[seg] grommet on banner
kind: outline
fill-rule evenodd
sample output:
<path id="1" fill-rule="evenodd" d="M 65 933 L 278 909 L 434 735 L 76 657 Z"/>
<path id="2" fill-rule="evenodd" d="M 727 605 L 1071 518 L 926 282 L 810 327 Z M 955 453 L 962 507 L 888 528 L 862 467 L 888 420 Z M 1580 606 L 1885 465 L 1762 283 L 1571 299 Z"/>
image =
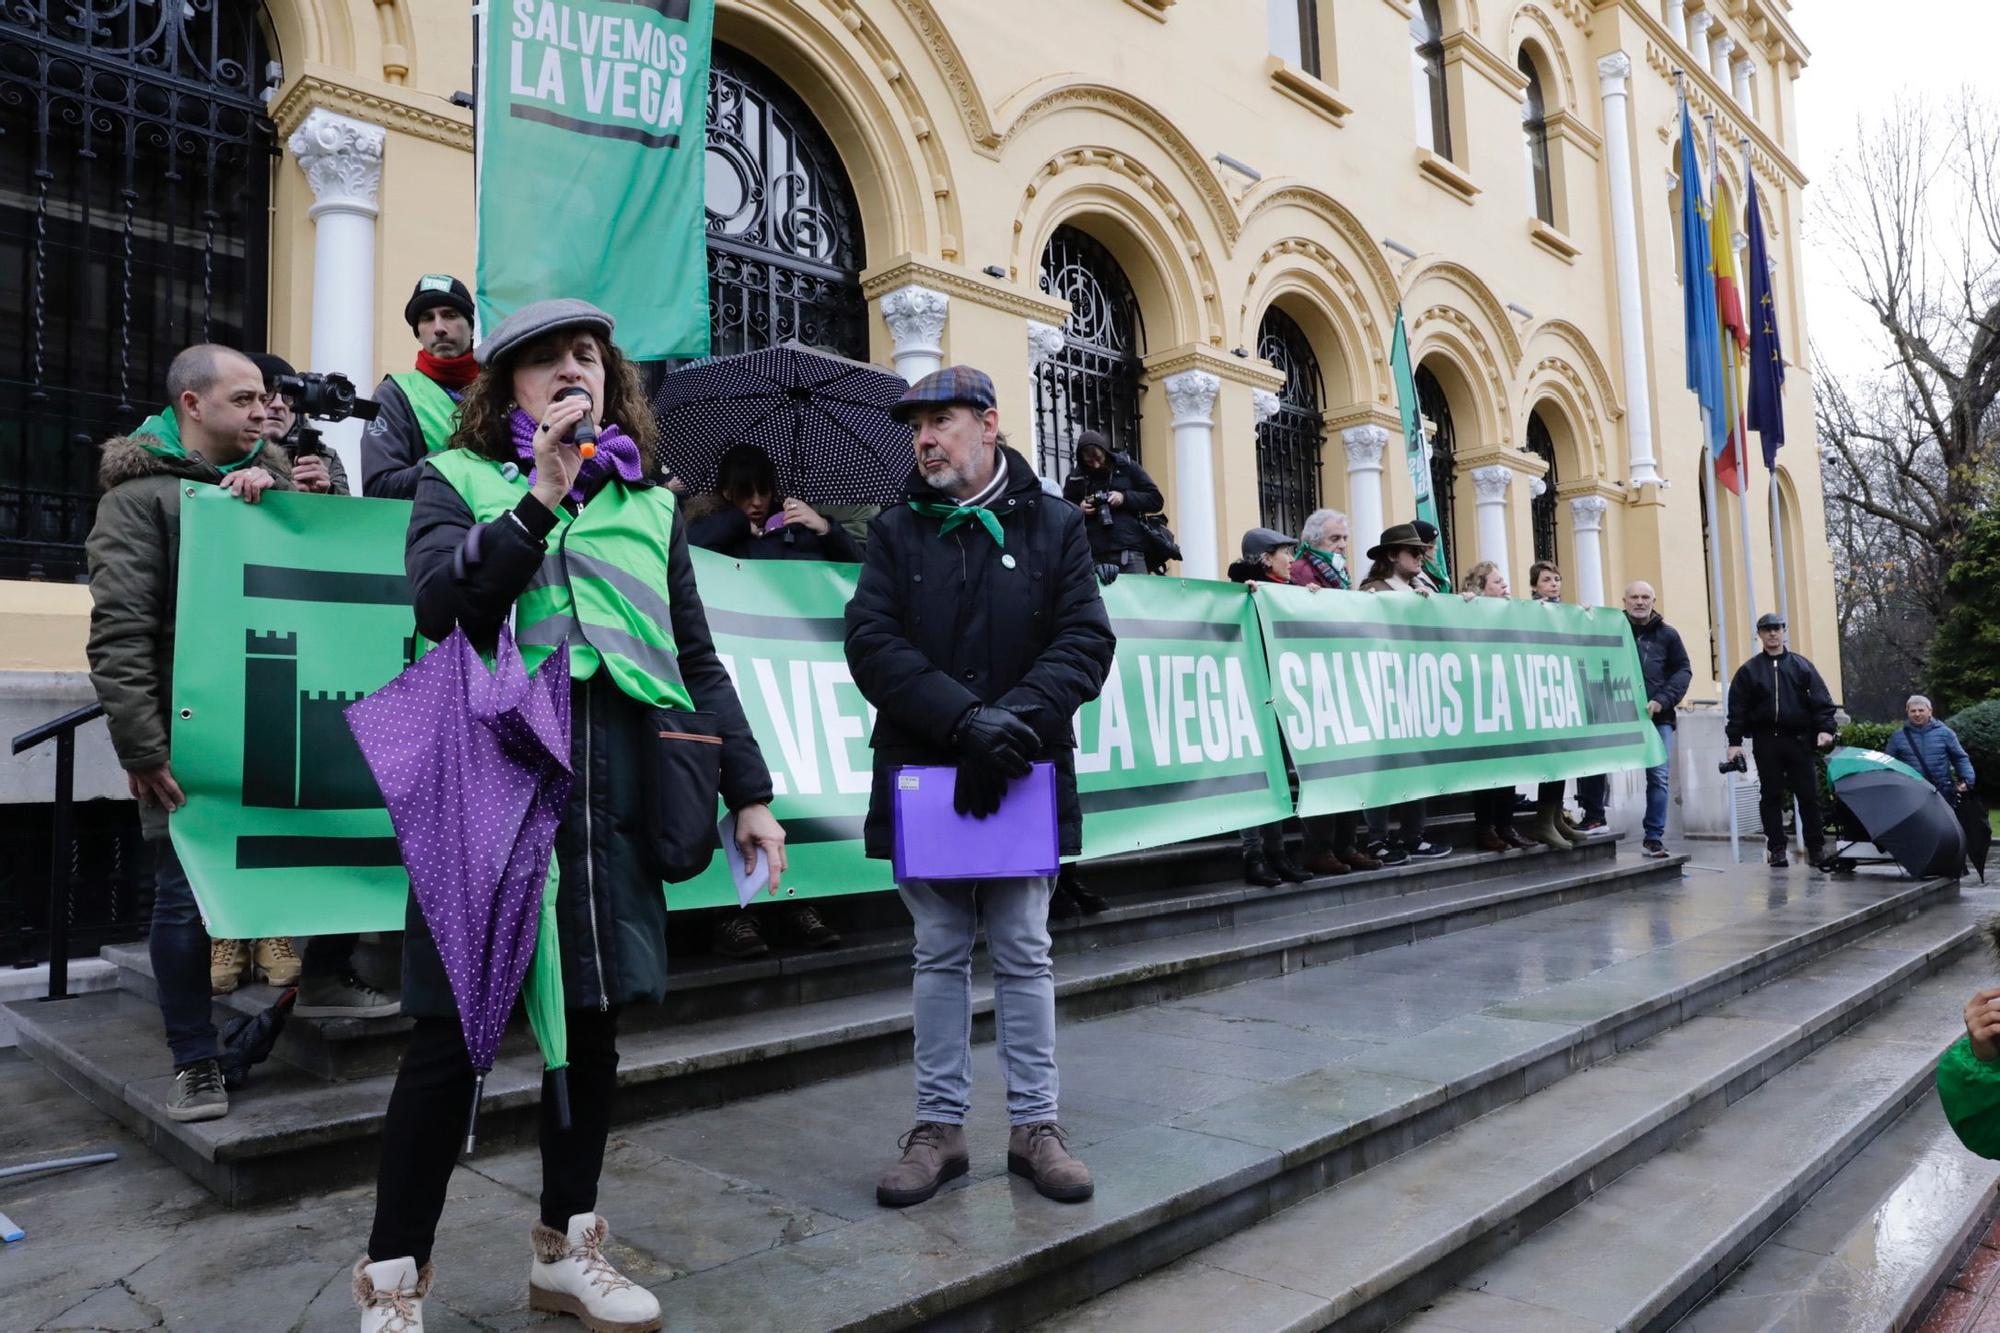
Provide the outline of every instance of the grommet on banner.
<path id="1" fill-rule="evenodd" d="M 511 482 L 517 479 L 520 475 L 520 471 L 516 463 L 508 462 L 501 466 L 501 474 L 504 480 Z"/>

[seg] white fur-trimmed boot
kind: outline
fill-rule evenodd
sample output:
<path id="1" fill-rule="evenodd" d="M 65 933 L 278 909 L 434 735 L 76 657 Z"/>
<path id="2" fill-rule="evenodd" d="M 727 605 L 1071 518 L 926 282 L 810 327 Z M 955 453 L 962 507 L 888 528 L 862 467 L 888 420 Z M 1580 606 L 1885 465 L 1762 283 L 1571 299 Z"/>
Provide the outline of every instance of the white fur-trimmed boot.
<path id="1" fill-rule="evenodd" d="M 434 1267 L 427 1263 L 420 1270 L 412 1257 L 407 1257 L 371 1263 L 365 1257 L 356 1263 L 353 1275 L 353 1293 L 361 1312 L 360 1333 L 423 1333 L 422 1305 L 434 1279 Z"/>
<path id="2" fill-rule="evenodd" d="M 662 1327 L 661 1308 L 653 1294 L 621 1275 L 602 1252 L 608 1241 L 608 1223 L 596 1213 L 572 1215 L 566 1235 L 537 1222 L 532 1232 L 534 1258 L 530 1274 L 530 1309 L 540 1312 L 567 1314 L 578 1318 L 591 1333 L 654 1333 Z"/>

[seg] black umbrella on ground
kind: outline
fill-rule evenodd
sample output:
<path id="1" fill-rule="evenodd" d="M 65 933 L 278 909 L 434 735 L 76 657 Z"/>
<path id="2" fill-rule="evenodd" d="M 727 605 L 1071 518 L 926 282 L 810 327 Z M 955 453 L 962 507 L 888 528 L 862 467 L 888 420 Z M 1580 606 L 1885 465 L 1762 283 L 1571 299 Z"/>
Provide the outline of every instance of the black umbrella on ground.
<path id="1" fill-rule="evenodd" d="M 666 374 L 652 400 L 661 425 L 661 451 L 666 465 L 696 492 L 715 490 L 717 463 L 729 447 L 755 444 L 771 458 L 788 495 L 811 502 L 893 504 L 901 498 L 912 463 L 910 430 L 887 412 L 908 387 L 902 378 L 882 368 L 811 349 L 795 341 L 753 352 L 697 362 Z"/>
<path id="2" fill-rule="evenodd" d="M 1974 791 L 1968 790 L 1960 795 L 1956 810 L 1965 839 L 1967 859 L 1976 870 L 1982 883 L 1992 839 L 1992 830 L 1987 806 Z"/>
<path id="3" fill-rule="evenodd" d="M 246 1085 L 251 1069 L 269 1057 L 284 1027 L 297 996 L 297 987 L 285 990 L 272 1005 L 253 1015 L 238 1015 L 228 1020 L 219 1032 L 220 1051 L 218 1060 L 227 1088 L 234 1090 Z"/>
<path id="4" fill-rule="evenodd" d="M 1827 765 L 1833 792 L 1868 832 L 1870 840 L 1914 877 L 1958 877 L 1965 861 L 1965 839 L 1956 814 L 1929 782 L 1906 765 L 1878 752 L 1843 746 L 1833 751 Z"/>

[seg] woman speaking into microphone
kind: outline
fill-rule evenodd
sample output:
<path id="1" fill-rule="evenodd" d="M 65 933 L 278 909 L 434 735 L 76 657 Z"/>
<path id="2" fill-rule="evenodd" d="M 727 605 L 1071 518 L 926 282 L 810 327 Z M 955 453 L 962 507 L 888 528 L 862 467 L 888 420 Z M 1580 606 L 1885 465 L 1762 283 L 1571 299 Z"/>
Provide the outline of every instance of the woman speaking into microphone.
<path id="1" fill-rule="evenodd" d="M 608 1224 L 595 1211 L 617 1069 L 616 1029 L 624 1005 L 663 998 L 667 980 L 666 908 L 661 881 L 687 878 L 713 849 L 716 790 L 733 812 L 747 862 L 768 856 L 774 889 L 785 864 L 784 835 L 768 809 L 772 781 L 707 627 L 674 494 L 648 480 L 644 463 L 656 430 L 632 367 L 611 340 L 612 317 L 579 299 L 538 301 L 508 316 L 475 351 L 481 371 L 465 393 L 451 447 L 427 461 L 415 494 L 405 556 L 419 634 L 438 642 L 458 627 L 484 652 L 509 618 L 529 670 L 567 643 L 572 680 L 571 758 L 575 782 L 555 839 L 558 919 L 568 1038 L 569 1125 L 563 1125 L 545 1085 L 539 1132 L 544 1174 L 527 1293 L 533 1309 L 578 1315 L 590 1329 L 651 1330 L 661 1326 L 658 1300 L 617 1272 L 603 1253 Z M 416 1019 L 386 1114 L 373 1233 L 354 1282 L 364 1330 L 421 1328 L 421 1300 L 431 1283 L 430 1254 L 475 1082 L 439 951 L 413 902 L 404 942 L 404 1013 Z M 578 446 L 579 430 L 596 438 L 589 458 Z"/>

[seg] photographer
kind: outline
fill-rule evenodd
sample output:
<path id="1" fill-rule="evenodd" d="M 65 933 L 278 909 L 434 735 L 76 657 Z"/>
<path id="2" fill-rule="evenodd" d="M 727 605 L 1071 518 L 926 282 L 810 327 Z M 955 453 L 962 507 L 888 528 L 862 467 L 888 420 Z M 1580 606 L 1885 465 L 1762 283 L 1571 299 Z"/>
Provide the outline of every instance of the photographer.
<path id="1" fill-rule="evenodd" d="M 1769 612 L 1758 619 L 1756 628 L 1762 651 L 1741 666 L 1730 684 L 1727 703 L 1726 737 L 1729 745 L 1724 766 L 1742 771 L 1744 738 L 1752 738 L 1760 789 L 1760 813 L 1771 867 L 1787 866 L 1783 821 L 1788 787 L 1798 804 L 1801 834 L 1810 863 L 1818 867 L 1824 860 L 1822 816 L 1819 807 L 1815 752 L 1833 744 L 1836 730 L 1835 705 L 1819 672 L 1809 660 L 1787 649 L 1787 624 L 1782 616 Z"/>
<path id="2" fill-rule="evenodd" d="M 449 274 L 427 274 L 419 279 L 403 313 L 420 345 L 413 370 L 390 373 L 376 388 L 374 397 L 381 410 L 362 436 L 363 494 L 372 498 L 414 499 L 425 459 L 446 449 L 457 423 L 459 402 L 480 369 L 472 353 L 474 304 L 465 283 Z"/>
<path id="3" fill-rule="evenodd" d="M 1076 466 L 1063 486 L 1064 498 L 1082 509 L 1094 564 L 1114 566 L 1120 573 L 1143 574 L 1147 572 L 1145 532 L 1142 517 L 1162 510 L 1164 500 L 1155 482 L 1134 460 L 1111 453 L 1106 436 L 1095 430 L 1084 430 L 1077 439 Z"/>
<path id="4" fill-rule="evenodd" d="M 293 466 L 294 487 L 303 492 L 352 496 L 353 492 L 348 476 L 337 453 L 321 450 L 299 454 L 299 433 L 295 428 L 299 419 L 289 398 L 278 390 L 278 380 L 298 374 L 287 361 L 271 353 L 257 353 L 249 357 L 263 375 L 265 390 L 265 440 L 284 449 Z"/>

